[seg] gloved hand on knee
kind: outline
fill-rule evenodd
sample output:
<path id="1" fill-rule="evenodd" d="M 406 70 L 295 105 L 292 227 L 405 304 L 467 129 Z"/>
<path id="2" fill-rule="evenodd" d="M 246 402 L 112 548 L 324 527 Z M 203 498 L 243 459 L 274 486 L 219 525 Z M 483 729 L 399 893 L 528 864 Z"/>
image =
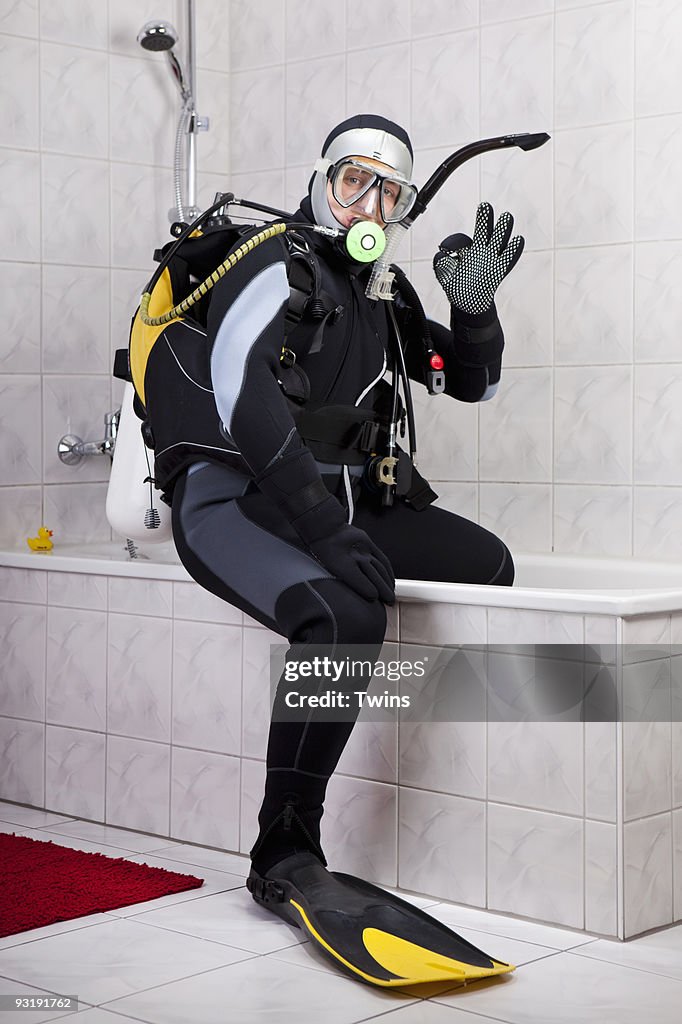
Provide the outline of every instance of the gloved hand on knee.
<path id="1" fill-rule="evenodd" d="M 372 541 L 365 532 L 347 523 L 346 514 L 340 503 L 325 487 L 311 453 L 304 445 L 273 461 L 255 480 L 259 488 L 279 506 L 303 542 L 315 557 L 331 574 L 345 583 L 358 594 L 370 601 L 378 599 L 388 604 L 394 604 L 395 579 L 389 559 Z"/>
<path id="2" fill-rule="evenodd" d="M 378 599 L 391 606 L 395 601 L 395 579 L 389 559 L 373 542 L 365 531 L 345 523 L 330 534 L 313 541 L 308 541 L 308 546 L 317 560 L 337 578 L 341 580 L 362 597 L 368 600 Z"/>
<path id="3" fill-rule="evenodd" d="M 522 236 L 511 237 L 515 220 L 509 212 L 502 213 L 495 225 L 492 206 L 484 201 L 478 206 L 473 240 L 464 234 L 451 235 L 441 243 L 433 261 L 434 271 L 450 302 L 454 308 L 470 314 L 482 314 L 491 309 L 496 291 L 502 281 L 513 268 L 521 255 L 525 242 Z"/>

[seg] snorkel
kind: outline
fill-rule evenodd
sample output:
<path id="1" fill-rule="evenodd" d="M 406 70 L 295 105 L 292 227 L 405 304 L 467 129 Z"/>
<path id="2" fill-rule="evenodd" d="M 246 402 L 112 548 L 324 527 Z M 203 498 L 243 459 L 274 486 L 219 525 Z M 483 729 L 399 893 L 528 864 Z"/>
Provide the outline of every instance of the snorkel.
<path id="1" fill-rule="evenodd" d="M 417 218 L 424 213 L 429 203 L 454 171 L 467 161 L 489 151 L 516 147 L 526 151 L 538 148 L 551 138 L 547 133 L 522 133 L 491 138 L 469 144 L 452 153 L 434 172 L 419 192 L 416 201 L 409 214 L 400 222 L 387 225 L 385 232 L 386 238 L 386 246 L 381 256 L 376 260 L 366 290 L 367 298 L 392 301 L 394 275 L 390 268 L 402 240 Z"/>

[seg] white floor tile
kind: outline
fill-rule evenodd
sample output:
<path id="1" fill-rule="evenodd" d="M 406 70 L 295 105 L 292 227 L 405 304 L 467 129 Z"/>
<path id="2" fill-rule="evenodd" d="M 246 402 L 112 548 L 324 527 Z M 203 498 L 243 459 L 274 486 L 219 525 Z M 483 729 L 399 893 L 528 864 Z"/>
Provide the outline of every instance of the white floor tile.
<path id="1" fill-rule="evenodd" d="M 500 1020 L 504 1024 L 503 1018 L 480 1017 L 471 1013 L 448 1006 L 428 1001 L 424 1001 L 417 1004 L 393 1011 L 381 1017 L 375 1024 L 497 1024 Z"/>
<path id="2" fill-rule="evenodd" d="M 298 944 L 274 952 L 268 955 L 267 960 L 275 959 L 293 965 L 316 970 L 338 977 L 340 973 L 322 953 L 315 944 L 302 934 L 302 941 Z"/>
<path id="3" fill-rule="evenodd" d="M 152 850 L 148 851 L 149 852 L 162 857 L 168 856 L 172 856 L 177 849 L 182 849 L 183 844 L 171 841 L 171 845 L 165 845 L 156 847 Z"/>
<path id="4" fill-rule="evenodd" d="M 0 821 L 0 833 L 22 835 L 31 833 L 37 830 L 26 827 L 21 827 L 15 824 L 8 822 Z"/>
<path id="5" fill-rule="evenodd" d="M 163 856 L 181 863 L 195 866 L 199 865 L 204 867 L 233 873 L 241 875 L 243 881 L 249 873 L 250 861 L 248 857 L 237 854 L 224 852 L 182 843 L 171 851 L 164 851 Z"/>
<path id="6" fill-rule="evenodd" d="M 106 1007 L 157 1024 L 224 1024 L 228 1021 L 243 1024 L 351 1024 L 386 1012 L 409 1001 L 409 997 L 399 993 L 361 985 L 352 980 L 268 959 L 257 958 L 176 983 L 118 1000 Z"/>
<path id="7" fill-rule="evenodd" d="M 438 1002 L 487 1017 L 497 1018 L 513 1024 L 640 1024 L 655 1020 L 657 1024 L 679 1024 L 682 1001 L 682 983 L 671 979 L 594 960 L 568 952 L 560 952 L 545 959 L 531 963 L 513 975 L 508 984 L 499 987 L 484 983 L 464 987 L 438 998 Z"/>
<path id="8" fill-rule="evenodd" d="M 51 1008 L 37 1010 L 23 1009 L 3 1009 L 1 1018 L 4 1024 L 42 1024 L 42 1022 L 51 1021 L 71 1017 L 75 1020 L 72 1010 L 60 1010 Z M 20 983 L 5 977 L 0 977 L 0 994 L 4 997 L 13 996 L 27 998 L 41 998 L 51 995 L 44 988 L 40 989 Z M 75 995 L 75 993 L 68 993 L 60 990 L 61 995 Z"/>
<path id="9" fill-rule="evenodd" d="M 596 941 L 573 951 L 583 956 L 665 976 L 682 982 L 682 925 L 657 933 L 624 943 L 607 940 Z"/>
<path id="10" fill-rule="evenodd" d="M 191 901 L 140 915 L 136 919 L 139 923 L 171 930 L 221 943 L 255 954 L 265 954 L 300 943 L 305 937 L 302 931 L 291 926 L 270 912 L 256 905 L 247 890 L 243 887 L 234 891 L 208 896 L 204 899 Z"/>
<path id="11" fill-rule="evenodd" d="M 46 825 L 74 821 L 73 817 L 27 807 L 6 802 L 0 800 L 0 820 L 34 828 L 42 827 Z"/>
<path id="12" fill-rule="evenodd" d="M 81 1010 L 77 1017 L 73 1019 L 72 1024 L 76 1024 L 76 1020 L 80 1024 L 125 1024 L 125 1019 L 116 1014 L 97 1007 Z M 17 1023 L 22 1024 L 22 1022 Z"/>
<path id="13" fill-rule="evenodd" d="M 250 957 L 249 953 L 220 944 L 156 928 L 145 927 L 133 921 L 115 920 L 94 927 L 72 931 L 31 943 L 0 950 L 0 975 L 16 979 L 26 984 L 75 995 L 90 1004 L 101 1003 L 217 968 Z"/>
<path id="14" fill-rule="evenodd" d="M 57 935 L 66 932 L 90 927 L 104 923 L 111 920 L 110 916 L 104 913 L 98 913 L 64 921 L 58 922 L 51 925 L 33 929 L 0 938 L 0 950 L 10 947 L 32 942 Z M 2 1024 L 6 1024 L 5 1019 L 1 1018 Z"/>
<path id="15" fill-rule="evenodd" d="M 580 931 L 574 931 L 485 911 L 447 903 L 428 906 L 428 913 L 457 931 L 465 927 L 476 931 L 509 937 L 559 950 L 566 950 L 579 945 L 596 941 L 593 936 Z M 482 946 L 483 940 L 480 935 L 478 940 L 470 939 Z"/>
<path id="16" fill-rule="evenodd" d="M 167 850 L 179 845 L 169 838 L 149 835 L 87 821 L 73 821 L 62 825 L 54 824 L 44 827 L 42 831 L 57 835 L 78 838 L 127 851 L 140 852 Z M 59 842 L 55 837 L 54 841 Z"/>

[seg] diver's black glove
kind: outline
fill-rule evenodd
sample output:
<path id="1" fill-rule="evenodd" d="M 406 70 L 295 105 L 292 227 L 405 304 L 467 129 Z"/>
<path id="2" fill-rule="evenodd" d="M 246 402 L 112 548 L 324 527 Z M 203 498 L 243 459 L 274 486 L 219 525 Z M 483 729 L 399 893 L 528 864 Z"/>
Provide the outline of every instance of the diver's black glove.
<path id="1" fill-rule="evenodd" d="M 334 527 L 331 533 L 312 539 L 319 529 L 324 529 L 328 513 L 324 506 L 326 502 L 321 506 L 292 523 L 315 557 L 332 575 L 341 580 L 362 597 L 370 601 L 377 598 L 388 605 L 395 602 L 395 579 L 390 562 L 385 554 L 375 545 L 366 532 L 345 522 Z M 313 528 L 310 516 L 314 517 L 315 525 Z M 336 499 L 330 496 L 330 500 L 337 505 Z"/>
<path id="2" fill-rule="evenodd" d="M 434 271 L 452 306 L 469 314 L 479 314 L 487 312 L 492 306 L 496 290 L 521 256 L 525 242 L 523 236 L 517 236 L 510 240 L 514 223 L 512 215 L 508 212 L 502 213 L 495 225 L 493 207 L 486 201 L 478 206 L 473 240 L 463 234 L 451 235 L 441 243 L 433 261 Z"/>
<path id="3" fill-rule="evenodd" d="M 340 503 L 325 487 L 312 454 L 306 447 L 300 447 L 278 458 L 254 479 L 258 487 L 279 506 L 303 542 L 313 555 L 331 574 L 345 583 L 358 594 L 370 601 L 378 598 L 389 605 L 395 603 L 394 575 L 388 558 L 371 540 L 365 532 L 347 523 L 346 514 Z"/>

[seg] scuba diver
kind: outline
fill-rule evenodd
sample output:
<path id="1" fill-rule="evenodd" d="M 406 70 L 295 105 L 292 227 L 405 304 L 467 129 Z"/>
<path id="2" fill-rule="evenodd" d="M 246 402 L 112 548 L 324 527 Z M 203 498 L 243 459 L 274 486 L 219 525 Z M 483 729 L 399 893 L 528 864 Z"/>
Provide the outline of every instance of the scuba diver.
<path id="1" fill-rule="evenodd" d="M 432 505 L 437 496 L 413 465 L 414 426 L 408 380 L 468 403 L 490 400 L 499 385 L 504 340 L 494 301 L 496 289 L 520 258 L 524 243 L 507 212 L 496 221 L 489 203 L 479 205 L 472 237 L 452 234 L 442 242 L 434 259 L 434 271 L 451 304 L 451 323 L 446 327 L 427 319 L 413 287 L 398 267 L 391 266 L 392 301 L 366 295 L 373 264 L 365 255 L 389 228 L 405 223 L 420 197 L 412 182 L 413 150 L 406 131 L 379 115 L 362 114 L 339 123 L 328 135 L 299 210 L 289 217 L 291 232 L 260 241 L 219 280 L 189 315 L 158 328 L 137 369 L 132 343 L 131 364 L 147 444 L 155 450 L 155 482 L 172 505 L 172 529 L 178 556 L 196 582 L 288 640 L 297 657 L 343 652 L 359 645 L 379 653 L 386 629 L 386 606 L 395 602 L 395 578 L 510 586 L 514 576 L 513 556 L 498 537 L 467 519 Z M 255 901 L 305 930 L 342 970 L 373 984 L 387 986 L 442 979 L 466 979 L 511 971 L 409 904 L 358 878 L 328 871 L 319 836 L 326 789 L 354 725 L 353 713 L 335 721 L 313 706 L 297 716 L 286 713 L 284 676 L 275 695 L 267 749 L 267 776 L 247 885 Z M 167 288 L 183 295 L 217 265 L 213 249 L 193 262 L 183 249 L 168 269 Z M 219 209 L 205 231 L 206 245 L 229 222 Z M 333 684 L 357 691 L 357 676 Z M 252 224 L 238 235 L 242 243 L 256 234 Z M 399 446 L 408 421 L 409 452 Z M 340 244 L 359 226 L 354 246 Z"/>

